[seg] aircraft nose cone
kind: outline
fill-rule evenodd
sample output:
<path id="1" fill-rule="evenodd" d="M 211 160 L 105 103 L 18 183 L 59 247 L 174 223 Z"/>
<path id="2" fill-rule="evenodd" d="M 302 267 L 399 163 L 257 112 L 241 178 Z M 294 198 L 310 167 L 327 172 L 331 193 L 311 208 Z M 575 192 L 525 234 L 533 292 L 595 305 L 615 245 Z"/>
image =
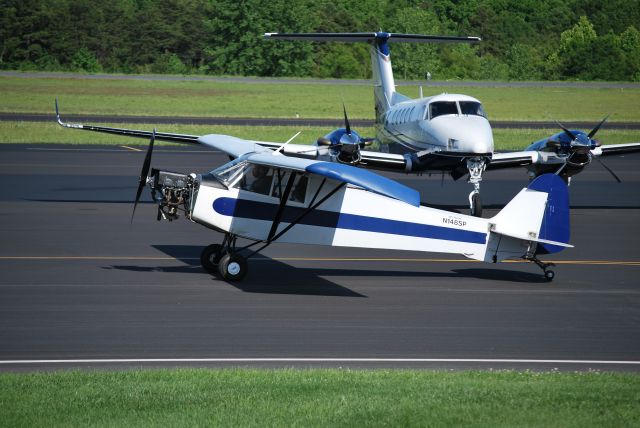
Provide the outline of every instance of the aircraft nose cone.
<path id="1" fill-rule="evenodd" d="M 494 145 L 491 127 L 487 119 L 479 116 L 444 116 L 433 119 L 429 125 L 434 132 L 433 133 L 440 143 L 446 146 L 447 150 L 481 154 L 493 152 Z"/>

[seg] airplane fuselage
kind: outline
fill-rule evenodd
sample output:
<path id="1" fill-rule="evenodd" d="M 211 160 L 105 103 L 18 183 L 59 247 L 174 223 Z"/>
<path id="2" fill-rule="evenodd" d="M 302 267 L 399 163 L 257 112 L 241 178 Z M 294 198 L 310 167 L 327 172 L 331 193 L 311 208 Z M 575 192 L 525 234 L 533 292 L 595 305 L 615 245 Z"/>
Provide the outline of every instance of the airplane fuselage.
<path id="1" fill-rule="evenodd" d="M 418 152 L 437 152 L 442 151 L 461 154 L 468 156 L 483 156 L 490 157 L 494 149 L 494 145 L 491 127 L 480 102 L 473 97 L 457 94 L 443 94 L 425 98 L 409 99 L 390 106 L 382 117 L 383 121 L 377 124 L 377 133 L 379 141 L 383 144 L 398 144 L 410 150 Z"/>

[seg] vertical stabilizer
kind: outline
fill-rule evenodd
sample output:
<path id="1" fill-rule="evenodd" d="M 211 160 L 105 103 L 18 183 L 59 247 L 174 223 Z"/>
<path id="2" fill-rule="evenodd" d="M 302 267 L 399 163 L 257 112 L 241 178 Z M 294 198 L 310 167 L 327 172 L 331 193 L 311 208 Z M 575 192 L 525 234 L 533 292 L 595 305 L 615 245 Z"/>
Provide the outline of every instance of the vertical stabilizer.
<path id="1" fill-rule="evenodd" d="M 394 79 L 391 65 L 389 43 L 445 43 L 452 42 L 475 43 L 481 40 L 477 37 L 466 37 L 389 33 L 380 31 L 380 32 L 346 33 L 265 33 L 264 38 L 275 40 L 302 40 L 328 42 L 368 42 L 371 46 L 371 54 L 374 88 L 376 119 L 376 123 L 382 123 L 384 113 L 395 103 L 410 99 L 396 92 Z"/>
<path id="2" fill-rule="evenodd" d="M 372 75 L 374 87 L 375 109 L 376 124 L 383 121 L 382 116 L 388 109 L 392 105 L 395 92 L 395 85 L 390 57 L 390 50 L 388 45 L 389 33 L 376 33 L 375 39 L 371 41 L 371 47 L 370 51 L 372 66 Z"/>
<path id="3" fill-rule="evenodd" d="M 534 255 L 555 253 L 572 246 L 568 244 L 570 235 L 569 208 L 568 188 L 564 181 L 555 174 L 544 174 L 534 180 L 505 206 L 497 215 L 490 220 L 490 234 L 485 261 L 500 261 L 505 259 L 524 258 L 532 260 Z"/>

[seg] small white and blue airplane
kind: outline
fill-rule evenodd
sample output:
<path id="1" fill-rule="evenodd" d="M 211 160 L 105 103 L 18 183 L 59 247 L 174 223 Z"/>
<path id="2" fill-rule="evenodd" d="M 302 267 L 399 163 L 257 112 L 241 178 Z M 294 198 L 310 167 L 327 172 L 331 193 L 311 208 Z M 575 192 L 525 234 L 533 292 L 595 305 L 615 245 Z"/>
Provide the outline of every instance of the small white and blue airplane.
<path id="1" fill-rule="evenodd" d="M 340 163 L 286 156 L 282 154 L 283 145 L 275 151 L 256 143 L 224 135 L 206 135 L 198 138 L 199 143 L 227 153 L 233 160 L 207 173 L 201 174 L 183 174 L 153 169 L 149 175 L 153 146 L 156 134 L 154 129 L 141 171 L 133 212 L 146 183 L 151 187 L 153 199 L 158 203 L 158 219 L 175 220 L 182 211 L 187 219 L 224 234 L 223 243 L 206 246 L 201 255 L 202 266 L 211 273 L 217 272 L 227 281 L 239 281 L 247 274 L 247 259 L 274 242 L 417 251 L 459 254 L 471 259 L 494 263 L 509 259 L 522 259 L 534 262 L 543 269 L 545 278 L 550 281 L 555 276 L 550 264 L 540 261 L 537 255 L 555 253 L 569 246 L 569 209 L 567 184 L 555 174 L 544 174 L 522 189 L 494 218 L 486 219 L 421 206 L 419 192 L 368 170 Z M 236 243 L 238 236 L 254 242 L 239 248 Z"/>

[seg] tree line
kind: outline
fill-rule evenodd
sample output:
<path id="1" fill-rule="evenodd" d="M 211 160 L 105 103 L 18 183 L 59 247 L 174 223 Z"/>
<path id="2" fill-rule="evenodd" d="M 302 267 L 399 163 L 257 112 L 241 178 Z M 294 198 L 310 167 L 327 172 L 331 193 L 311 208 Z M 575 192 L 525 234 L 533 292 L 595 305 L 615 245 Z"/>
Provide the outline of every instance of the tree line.
<path id="1" fill-rule="evenodd" d="M 0 68 L 22 70 L 194 74 L 355 78 L 369 78 L 371 73 L 367 46 L 363 44 L 284 42 L 264 41 L 263 32 L 348 32 L 384 30 L 390 32 L 480 36 L 484 40 L 477 45 L 457 44 L 436 45 L 392 44 L 392 59 L 398 79 L 424 79 L 428 73 L 436 79 L 545 80 L 617 80 L 640 81 L 640 0 L 435 0 L 427 1 L 405 0 L 194 0 L 114 0 L 103 2 L 88 0 L 0 0 Z"/>

